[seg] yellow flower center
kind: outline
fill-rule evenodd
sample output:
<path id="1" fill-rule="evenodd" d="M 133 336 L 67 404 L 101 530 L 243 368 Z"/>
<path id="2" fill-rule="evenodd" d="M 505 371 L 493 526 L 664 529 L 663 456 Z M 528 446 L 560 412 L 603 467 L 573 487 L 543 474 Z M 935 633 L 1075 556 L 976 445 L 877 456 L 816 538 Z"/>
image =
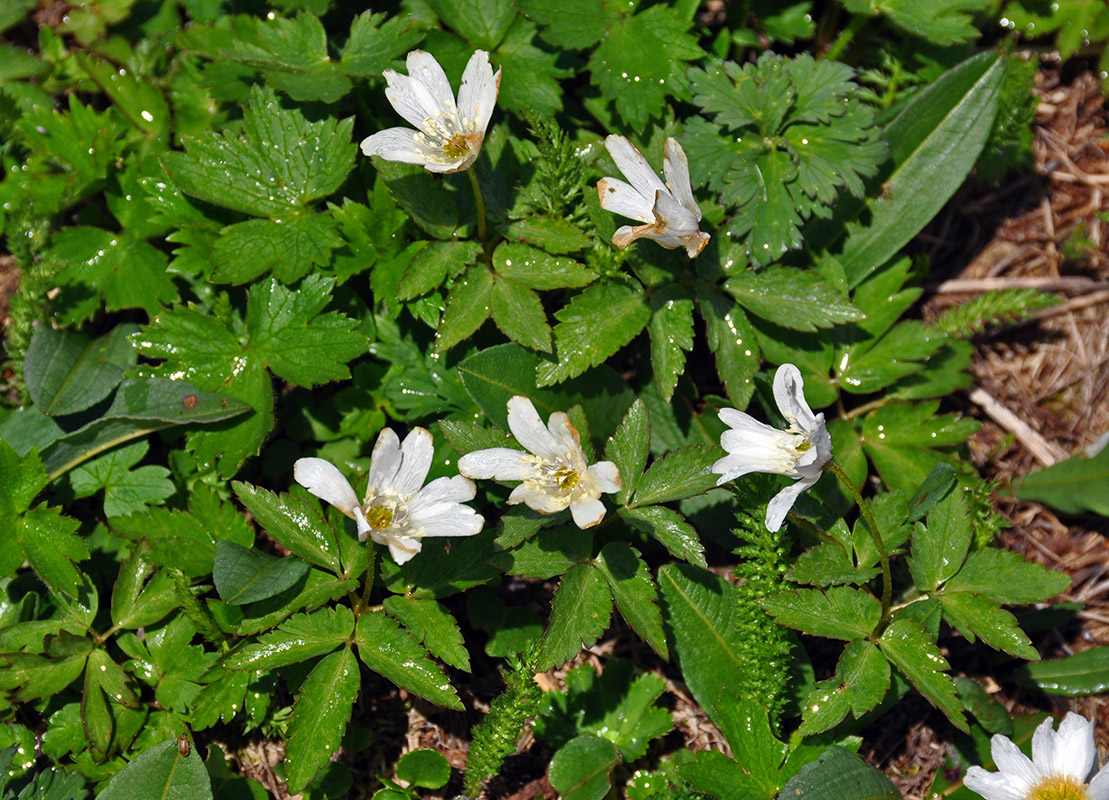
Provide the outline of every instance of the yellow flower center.
<path id="1" fill-rule="evenodd" d="M 580 480 L 580 475 L 575 471 L 568 467 L 560 467 L 554 473 L 554 477 L 559 487 L 563 491 L 571 491 L 576 487 Z"/>
<path id="2" fill-rule="evenodd" d="M 1035 785 L 1027 796 L 1025 800 L 1089 800 L 1085 785 L 1068 776 L 1055 775 L 1045 778 Z"/>
<path id="3" fill-rule="evenodd" d="M 388 527 L 392 524 L 394 517 L 394 513 L 393 509 L 385 505 L 376 505 L 369 509 L 365 515 L 367 521 L 374 530 L 381 530 Z"/>
<path id="4" fill-rule="evenodd" d="M 471 144 L 467 135 L 462 133 L 457 133 L 443 146 L 443 151 L 445 155 L 452 159 L 462 158 L 471 152 Z"/>

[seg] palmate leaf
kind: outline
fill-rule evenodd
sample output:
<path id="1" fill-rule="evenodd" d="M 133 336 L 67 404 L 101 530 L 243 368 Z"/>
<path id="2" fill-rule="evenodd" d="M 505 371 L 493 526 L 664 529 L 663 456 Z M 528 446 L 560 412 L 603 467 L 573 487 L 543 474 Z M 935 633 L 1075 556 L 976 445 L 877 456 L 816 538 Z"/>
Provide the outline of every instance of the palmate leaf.
<path id="1" fill-rule="evenodd" d="M 453 667 L 470 672 L 469 655 L 464 645 L 463 637 L 456 620 L 440 603 L 430 598 L 416 598 L 398 595 L 386 598 L 383 603 L 387 612 L 402 623 L 411 635 L 434 655 Z"/>
<path id="2" fill-rule="evenodd" d="M 963 444 L 981 425 L 976 421 L 951 414 L 936 416 L 939 401 L 930 401 L 915 405 L 901 402 L 890 403 L 862 419 L 861 429 L 863 449 L 890 488 L 912 491 L 924 481 L 931 470 L 940 462 L 954 460 L 951 456 L 941 453 L 937 448 Z"/>
<path id="3" fill-rule="evenodd" d="M 958 44 L 979 38 L 981 34 L 974 24 L 973 14 L 989 8 L 988 0 L 930 0 L 924 3 L 913 0 L 845 0 L 844 4 L 853 14 L 880 14 L 885 16 L 898 27 L 940 45 Z"/>
<path id="4" fill-rule="evenodd" d="M 417 30 L 414 18 L 402 14 L 385 20 L 386 14 L 367 11 L 354 18 L 351 24 L 349 37 L 341 53 L 341 69 L 348 75 L 362 77 L 379 77 L 395 58 L 413 48 L 423 36 L 423 31 Z"/>
<path id="5" fill-rule="evenodd" d="M 141 441 L 112 451 L 76 468 L 69 476 L 75 497 L 87 497 L 104 489 L 104 514 L 109 517 L 127 515 L 159 503 L 175 493 L 176 488 L 170 478 L 169 470 L 159 465 L 135 466 L 145 455 L 149 447 L 148 441 Z"/>
<path id="6" fill-rule="evenodd" d="M 800 729 L 801 735 L 806 736 L 827 730 L 838 724 L 850 711 L 856 719 L 882 701 L 890 685 L 891 673 L 889 663 L 874 643 L 858 639 L 848 643 L 839 661 L 836 674 L 832 679 L 818 683 L 804 703 L 804 721 Z"/>
<path id="7" fill-rule="evenodd" d="M 315 266 L 325 266 L 330 263 L 332 251 L 344 243 L 336 231 L 336 224 L 331 215 L 310 213 L 279 220 L 251 220 L 234 224 L 225 228 L 213 246 L 212 257 L 215 267 L 210 277 L 213 282 L 240 284 L 246 283 L 270 271 L 283 283 L 291 283 L 303 277 Z"/>
<path id="8" fill-rule="evenodd" d="M 763 600 L 763 606 L 780 624 L 797 629 L 809 634 L 830 638 L 851 640 L 864 638 L 873 633 L 881 617 L 881 603 L 867 591 L 839 585 L 825 590 L 786 590 Z"/>
<path id="9" fill-rule="evenodd" d="M 864 313 L 813 272 L 783 267 L 769 267 L 762 270 L 748 270 L 730 278 L 724 284 L 725 290 L 750 312 L 780 326 L 795 330 L 812 331 L 847 322 L 856 322 L 865 318 Z"/>

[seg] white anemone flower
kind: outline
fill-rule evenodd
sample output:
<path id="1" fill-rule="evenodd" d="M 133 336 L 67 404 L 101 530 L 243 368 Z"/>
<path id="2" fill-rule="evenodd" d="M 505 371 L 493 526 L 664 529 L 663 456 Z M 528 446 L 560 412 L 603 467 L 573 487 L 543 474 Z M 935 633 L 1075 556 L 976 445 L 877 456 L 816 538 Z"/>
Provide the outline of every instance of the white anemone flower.
<path id="1" fill-rule="evenodd" d="M 386 69 L 383 74 L 387 82 L 386 96 L 396 111 L 417 129 L 394 127 L 375 133 L 362 141 L 361 148 L 366 156 L 378 155 L 390 161 L 420 165 L 435 173 L 454 173 L 470 167 L 479 154 L 499 90 L 501 71 L 493 72 L 487 51 L 478 50 L 471 56 L 463 74 L 456 102 L 446 74 L 434 56 L 422 50 L 414 50 L 407 55 L 408 76 Z"/>
<path id="2" fill-rule="evenodd" d="M 731 428 L 722 434 L 721 446 L 729 454 L 714 463 L 711 471 L 720 475 L 717 486 L 752 472 L 774 473 L 794 478 L 797 482 L 781 490 L 767 505 L 766 527 L 771 531 L 778 531 L 787 514 L 802 492 L 812 487 L 819 479 L 832 454 L 831 439 L 827 431 L 823 413 L 814 415 L 803 395 L 803 380 L 797 367 L 788 363 L 780 366 L 775 375 L 773 389 L 777 406 L 790 427 L 783 431 L 756 420 L 744 412 L 731 408 L 720 409 L 719 418 Z"/>
<path id="3" fill-rule="evenodd" d="M 1043 721 L 1033 734 L 1031 760 L 1007 737 L 995 734 L 991 741 L 991 753 L 999 772 L 991 773 L 978 766 L 970 767 L 964 780 L 965 786 L 988 800 L 1109 800 L 1109 769 L 1102 769 L 1090 779 L 1096 765 L 1097 751 L 1094 739 L 1094 723 L 1077 714 L 1069 712 L 1055 731 L 1051 717 Z"/>
<path id="4" fill-rule="evenodd" d="M 333 505 L 356 522 L 360 542 L 370 537 L 374 542 L 388 546 L 395 563 L 404 564 L 420 552 L 424 537 L 451 537 L 475 535 L 482 530 L 484 518 L 462 502 L 474 499 L 476 490 L 473 482 L 462 476 L 440 477 L 424 486 L 433 458 L 432 436 L 427 430 L 417 427 L 410 432 L 402 444 L 391 428 L 381 431 L 373 450 L 367 490 L 361 505 L 349 482 L 333 464 L 321 458 L 301 458 L 294 464 L 294 479 L 311 493 Z"/>
<path id="5" fill-rule="evenodd" d="M 697 257 L 711 237 L 698 229 L 702 214 L 691 190 L 688 161 L 679 143 L 673 138 L 667 138 L 664 144 L 664 183 L 650 166 L 645 158 L 626 137 L 611 135 L 605 139 L 606 147 L 620 170 L 630 183 L 611 177 L 603 177 L 597 185 L 600 204 L 604 209 L 645 224 L 638 226 L 625 225 L 619 228 L 613 237 L 613 243 L 623 249 L 640 237 L 652 239 L 665 248 L 672 249 L 684 246 L 690 258 Z"/>
<path id="6" fill-rule="evenodd" d="M 552 413 L 545 426 L 531 400 L 522 396 L 514 396 L 508 402 L 508 424 L 513 435 L 529 452 L 500 447 L 475 451 L 461 457 L 458 464 L 460 473 L 471 478 L 522 481 L 510 494 L 509 505 L 523 503 L 539 513 L 552 514 L 569 508 L 575 524 L 582 530 L 600 523 L 606 512 L 599 495 L 619 491 L 622 485 L 618 469 L 614 463 L 607 461 L 589 465 L 582 449 L 578 432 L 563 412 Z"/>

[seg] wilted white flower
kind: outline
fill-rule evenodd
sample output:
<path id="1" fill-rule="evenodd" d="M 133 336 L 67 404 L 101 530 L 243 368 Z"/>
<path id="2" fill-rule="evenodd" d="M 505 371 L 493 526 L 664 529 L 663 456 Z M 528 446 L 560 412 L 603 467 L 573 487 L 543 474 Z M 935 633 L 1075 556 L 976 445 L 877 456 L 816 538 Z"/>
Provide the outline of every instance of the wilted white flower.
<path id="1" fill-rule="evenodd" d="M 301 458 L 294 464 L 294 479 L 311 493 L 333 505 L 356 522 L 360 542 L 369 536 L 376 543 L 387 545 L 394 560 L 402 565 L 421 551 L 423 537 L 470 536 L 481 531 L 485 519 L 463 503 L 475 497 L 475 484 L 463 476 L 441 477 L 424 486 L 433 458 L 432 435 L 426 430 L 418 427 L 409 432 L 402 444 L 391 429 L 386 428 L 379 435 L 372 454 L 367 491 L 360 505 L 349 482 L 333 464 L 321 458 Z"/>
<path id="2" fill-rule="evenodd" d="M 509 505 L 523 503 L 539 513 L 551 514 L 569 508 L 576 526 L 584 529 L 600 523 L 606 513 L 600 498 L 601 493 L 617 492 L 622 486 L 617 465 L 608 461 L 588 465 L 580 443 L 579 434 L 564 412 L 554 412 L 545 426 L 530 399 L 522 396 L 514 396 L 507 403 L 509 427 L 516 440 L 530 452 L 501 447 L 475 451 L 461 457 L 457 466 L 463 475 L 472 478 L 522 481 L 510 494 Z"/>
<path id="3" fill-rule="evenodd" d="M 408 76 L 386 69 L 383 74 L 387 82 L 386 96 L 396 111 L 418 130 L 400 127 L 391 128 L 375 133 L 362 141 L 361 148 L 366 156 L 378 155 L 390 161 L 421 165 L 431 172 L 452 173 L 468 168 L 479 154 L 499 90 L 500 69 L 494 74 L 486 51 L 478 50 L 471 56 L 463 74 L 456 103 L 446 74 L 433 55 L 417 49 L 407 55 Z"/>
<path id="4" fill-rule="evenodd" d="M 978 766 L 971 766 L 964 780 L 965 786 L 988 800 L 1109 800 L 1109 769 L 1102 769 L 1090 780 L 1097 758 L 1097 750 L 1094 739 L 1094 723 L 1077 714 L 1068 713 L 1055 732 L 1052 718 L 1045 719 L 1033 734 L 1031 760 L 1006 736 L 994 735 L 991 742 L 991 753 L 999 772 L 992 773 Z"/>
<path id="5" fill-rule="evenodd" d="M 600 205 L 608 211 L 645 223 L 639 226 L 621 226 L 613 237 L 613 243 L 622 249 L 640 237 L 653 239 L 668 250 L 684 246 L 690 258 L 698 256 L 711 237 L 699 230 L 701 211 L 693 196 L 690 183 L 688 160 L 676 138 L 667 138 L 664 145 L 664 184 L 641 153 L 625 137 L 610 135 L 605 140 L 606 147 L 620 170 L 630 183 L 611 177 L 604 177 L 597 184 Z"/>
<path id="6" fill-rule="evenodd" d="M 751 472 L 775 473 L 794 478 L 797 482 L 781 490 L 767 505 L 766 527 L 771 531 L 777 531 L 800 494 L 814 485 L 819 479 L 832 454 L 831 440 L 826 428 L 823 413 L 814 415 L 804 398 L 802 377 L 797 367 L 791 364 L 782 364 L 776 372 L 773 384 L 774 396 L 780 412 L 790 426 L 784 432 L 756 420 L 748 414 L 732 408 L 721 408 L 718 417 L 731 428 L 722 434 L 721 446 L 729 454 L 715 462 L 711 470 L 720 475 L 717 486 Z"/>

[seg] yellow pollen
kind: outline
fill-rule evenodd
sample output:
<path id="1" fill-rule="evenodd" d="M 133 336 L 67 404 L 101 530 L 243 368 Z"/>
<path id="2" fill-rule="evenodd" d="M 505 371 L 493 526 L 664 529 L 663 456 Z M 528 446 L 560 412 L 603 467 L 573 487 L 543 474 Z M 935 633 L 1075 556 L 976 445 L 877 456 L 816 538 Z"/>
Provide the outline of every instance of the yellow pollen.
<path id="1" fill-rule="evenodd" d="M 796 446 L 795 450 L 799 453 L 803 453 L 810 449 L 812 445 L 808 438 L 805 438 L 801 443 Z"/>
<path id="2" fill-rule="evenodd" d="M 443 149 L 444 154 L 451 158 L 460 158 L 469 154 L 471 150 L 470 143 L 465 134 L 460 133 L 454 135 L 447 143 Z"/>
<path id="3" fill-rule="evenodd" d="M 560 489 L 564 491 L 571 491 L 576 487 L 580 480 L 579 474 L 574 470 L 567 467 L 561 467 L 553 474 L 556 480 Z"/>
<path id="4" fill-rule="evenodd" d="M 1085 784 L 1079 783 L 1072 777 L 1060 775 L 1055 775 L 1045 778 L 1035 785 L 1027 796 L 1025 800 L 1089 800 Z"/>
<path id="5" fill-rule="evenodd" d="M 394 517 L 394 513 L 392 509 L 384 505 L 377 505 L 369 509 L 366 513 L 366 519 L 370 526 L 375 530 L 381 530 L 388 527 L 393 521 Z"/>

